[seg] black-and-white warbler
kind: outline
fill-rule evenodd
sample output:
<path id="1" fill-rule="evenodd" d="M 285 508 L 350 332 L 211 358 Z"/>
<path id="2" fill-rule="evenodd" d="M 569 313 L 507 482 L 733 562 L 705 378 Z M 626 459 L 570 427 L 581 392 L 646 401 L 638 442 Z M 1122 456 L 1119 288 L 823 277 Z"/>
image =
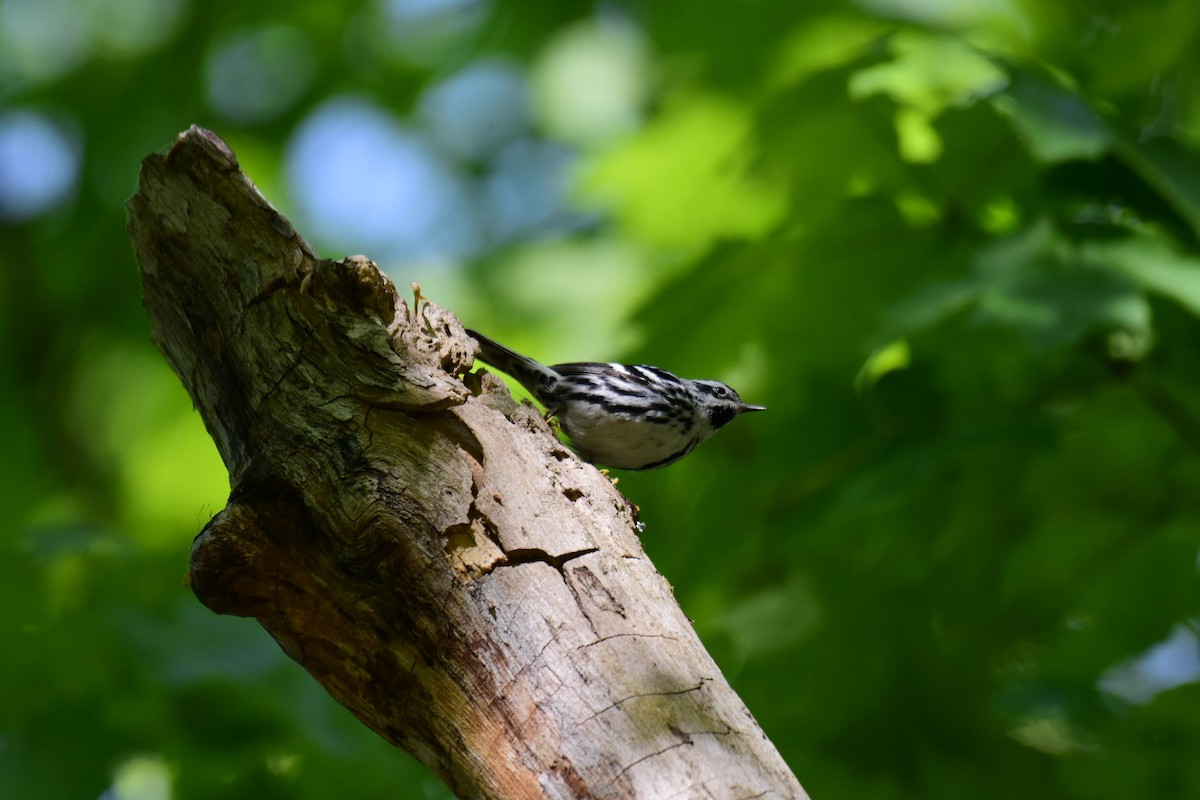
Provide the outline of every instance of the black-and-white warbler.
<path id="1" fill-rule="evenodd" d="M 744 404 L 735 390 L 718 381 L 685 379 L 653 366 L 597 363 L 571 363 L 548 366 L 514 352 L 475 331 L 466 330 L 481 346 L 481 360 L 513 377 L 547 408 L 583 459 L 605 466 L 633 470 L 647 470 L 662 467 L 679 460 L 742 412 L 766 410 L 761 406 Z"/>

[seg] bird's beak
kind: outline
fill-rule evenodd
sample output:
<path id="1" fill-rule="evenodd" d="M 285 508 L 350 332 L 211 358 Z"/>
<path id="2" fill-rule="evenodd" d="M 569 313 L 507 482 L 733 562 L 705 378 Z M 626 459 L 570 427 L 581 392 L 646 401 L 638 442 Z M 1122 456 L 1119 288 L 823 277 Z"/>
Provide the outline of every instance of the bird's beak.
<path id="1" fill-rule="evenodd" d="M 763 411 L 767 410 L 765 406 L 754 405 L 744 404 L 739 405 L 739 413 L 751 412 L 756 411 Z"/>

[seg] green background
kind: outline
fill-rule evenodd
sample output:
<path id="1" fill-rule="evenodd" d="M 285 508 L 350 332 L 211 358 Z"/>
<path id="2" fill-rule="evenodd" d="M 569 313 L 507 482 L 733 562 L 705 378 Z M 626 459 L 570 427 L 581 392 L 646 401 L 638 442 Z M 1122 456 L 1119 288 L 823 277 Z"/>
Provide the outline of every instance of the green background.
<path id="1" fill-rule="evenodd" d="M 124 222 L 140 159 L 194 122 L 223 135 L 262 190 L 330 258 L 361 251 L 489 335 L 544 360 L 624 360 L 727 381 L 769 412 L 737 421 L 683 462 L 656 473 L 621 475 L 620 487 L 642 510 L 645 546 L 730 680 L 814 798 L 1200 797 L 1200 493 L 1200 5 L 1188 0 L 1141 2 L 789 2 L 403 3 L 0 0 L 0 125 L 32 115 L 51 125 L 76 161 L 60 192 L 38 206 L 0 205 L 0 430 L 6 471 L 0 485 L 0 796 L 8 798 L 447 798 L 438 779 L 355 723 L 251 621 L 212 616 L 182 583 L 190 539 L 223 504 L 228 488 L 220 462 L 181 386 L 152 346 Z M 417 111 L 432 87 L 483 59 L 503 59 L 530 91 L 525 137 L 568 158 L 554 220 L 431 254 L 338 236 L 306 208 L 287 164 L 298 129 L 330 98 L 350 98 L 413 130 L 429 124 Z M 494 153 L 448 159 L 460 184 L 477 188 L 497 164 Z M 564 102 L 614 92 L 618 110 L 592 119 Z M 239 72 L 230 44 L 249 40 L 260 85 Z"/>

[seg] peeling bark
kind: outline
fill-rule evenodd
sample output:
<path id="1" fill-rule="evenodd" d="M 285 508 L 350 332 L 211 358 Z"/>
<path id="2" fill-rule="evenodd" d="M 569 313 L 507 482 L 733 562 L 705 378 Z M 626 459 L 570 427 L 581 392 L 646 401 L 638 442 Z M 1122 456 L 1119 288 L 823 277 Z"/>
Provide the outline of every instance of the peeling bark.
<path id="1" fill-rule="evenodd" d="M 323 261 L 256 190 L 224 143 L 208 131 L 192 128 L 165 154 L 145 159 L 129 222 L 155 341 L 180 377 L 225 460 L 232 488 L 228 504 L 200 533 L 191 550 L 190 577 L 195 595 L 216 613 L 255 617 L 284 649 L 366 725 L 425 762 L 463 798 L 805 798 L 800 786 L 710 658 L 637 540 L 635 510 L 604 476 L 563 447 L 534 408 L 515 403 L 501 381 L 485 372 L 469 373 L 475 347 L 454 315 L 430 303 L 407 304 L 387 277 L 367 258 Z"/>

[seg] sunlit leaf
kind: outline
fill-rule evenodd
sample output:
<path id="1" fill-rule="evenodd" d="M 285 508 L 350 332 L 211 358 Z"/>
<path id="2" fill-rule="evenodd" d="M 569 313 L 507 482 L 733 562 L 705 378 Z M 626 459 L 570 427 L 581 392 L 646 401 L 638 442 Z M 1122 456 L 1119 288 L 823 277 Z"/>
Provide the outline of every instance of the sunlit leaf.
<path id="1" fill-rule="evenodd" d="M 651 125 L 612 152 L 597 159 L 588 170 L 581 187 L 587 200 L 604 204 L 635 235 L 653 245 L 688 248 L 702 247 L 719 238 L 761 236 L 779 221 L 785 210 L 784 187 L 754 174 L 751 168 L 756 155 L 751 138 L 749 108 L 736 102 L 711 96 L 696 96 L 680 100 Z"/>
<path id="2" fill-rule="evenodd" d="M 889 26 L 876 19 L 830 15 L 812 18 L 804 21 L 784 40 L 771 82 L 781 87 L 801 80 L 819 71 L 846 64 L 861 56 L 866 47 L 889 30 Z"/>
<path id="3" fill-rule="evenodd" d="M 1144 236 L 1113 242 L 1090 242 L 1082 252 L 1088 261 L 1106 266 L 1127 275 L 1145 289 L 1172 299 L 1193 314 L 1200 315 L 1200 258 L 1182 254 L 1161 239 Z"/>
<path id="4" fill-rule="evenodd" d="M 1008 81 L 1006 74 L 990 60 L 961 40 L 954 37 L 934 35 L 911 30 L 903 30 L 890 39 L 895 60 L 861 70 L 852 77 L 849 88 L 852 98 L 865 98 L 877 94 L 886 94 L 897 102 L 911 107 L 930 117 L 935 116 L 951 106 L 965 104 L 990 95 L 1004 87 Z"/>

